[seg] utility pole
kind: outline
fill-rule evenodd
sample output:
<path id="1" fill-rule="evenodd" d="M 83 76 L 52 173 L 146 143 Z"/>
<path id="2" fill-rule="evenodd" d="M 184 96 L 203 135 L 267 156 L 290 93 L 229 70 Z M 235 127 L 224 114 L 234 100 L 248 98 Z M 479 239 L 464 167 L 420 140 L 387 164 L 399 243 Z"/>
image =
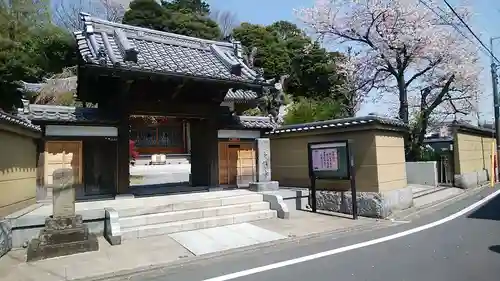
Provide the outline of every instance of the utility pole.
<path id="1" fill-rule="evenodd" d="M 496 69 L 497 67 L 493 53 L 493 41 L 500 38 L 500 37 L 490 37 L 491 63 L 492 87 L 493 92 L 494 110 L 494 119 L 495 133 L 497 157 L 497 165 L 500 165 L 500 107 L 498 94 L 498 83 Z M 497 173 L 497 180 L 499 175 Z M 496 173 L 493 170 L 492 173 Z"/>

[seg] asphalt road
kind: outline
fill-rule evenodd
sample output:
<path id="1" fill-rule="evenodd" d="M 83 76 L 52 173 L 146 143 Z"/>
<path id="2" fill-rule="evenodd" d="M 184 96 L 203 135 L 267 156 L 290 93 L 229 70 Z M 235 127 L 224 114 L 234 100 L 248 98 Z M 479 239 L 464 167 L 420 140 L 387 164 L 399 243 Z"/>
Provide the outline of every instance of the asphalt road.
<path id="1" fill-rule="evenodd" d="M 300 280 L 315 281 L 348 280 L 387 281 L 420 281 L 425 280 L 438 281 L 463 281 L 500 280 L 500 195 L 478 208 L 446 223 L 415 233 L 385 242 L 287 266 L 264 271 L 230 280 L 242 281 L 259 280 L 286 281 Z M 494 189 L 487 189 L 476 195 L 450 205 L 440 210 L 407 223 L 399 224 L 389 228 L 340 235 L 331 235 L 313 239 L 307 239 L 299 242 L 283 244 L 263 249 L 197 261 L 178 266 L 130 276 L 120 280 L 147 281 L 201 281 L 236 272 L 298 258 L 394 234 L 439 220 L 457 212 L 478 201 L 494 191 Z"/>

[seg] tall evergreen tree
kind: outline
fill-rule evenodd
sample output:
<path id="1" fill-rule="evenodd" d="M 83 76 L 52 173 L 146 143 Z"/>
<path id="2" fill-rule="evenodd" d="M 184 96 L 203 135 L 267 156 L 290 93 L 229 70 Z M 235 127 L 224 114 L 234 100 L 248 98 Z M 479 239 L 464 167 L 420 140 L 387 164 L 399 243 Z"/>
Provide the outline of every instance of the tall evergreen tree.
<path id="1" fill-rule="evenodd" d="M 160 4 L 154 0 L 135 0 L 130 3 L 129 10 L 124 14 L 123 23 L 163 31 L 184 35 L 213 40 L 220 40 L 222 36 L 217 23 L 208 17 L 210 11 L 209 6 L 205 1 L 197 0 L 176 0 L 168 2 L 164 1 Z"/>

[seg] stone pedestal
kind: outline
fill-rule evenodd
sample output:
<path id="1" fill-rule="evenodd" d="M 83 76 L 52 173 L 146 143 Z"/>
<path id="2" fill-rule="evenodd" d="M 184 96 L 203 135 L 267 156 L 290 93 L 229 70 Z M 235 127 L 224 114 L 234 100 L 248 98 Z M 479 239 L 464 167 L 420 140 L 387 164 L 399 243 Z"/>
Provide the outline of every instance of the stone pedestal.
<path id="1" fill-rule="evenodd" d="M 27 260 L 28 262 L 69 255 L 91 251 L 96 251 L 99 249 L 96 235 L 89 232 L 88 228 L 83 224 L 81 215 L 76 215 L 71 217 L 67 217 L 47 218 L 45 222 L 45 227 L 40 232 L 39 237 L 34 239 L 29 243 L 27 253 Z"/>
<path id="2" fill-rule="evenodd" d="M 279 181 L 272 181 L 271 176 L 271 161 L 270 140 L 267 138 L 258 138 L 257 141 L 257 181 L 249 183 L 249 189 L 252 191 L 258 191 L 256 192 L 265 191 L 274 191 L 279 190 Z"/>
<path id="3" fill-rule="evenodd" d="M 73 171 L 70 169 L 61 169 L 54 172 L 53 177 L 54 184 L 53 189 L 53 216 L 46 218 L 45 223 L 45 227 L 41 230 L 38 238 L 31 240 L 28 246 L 27 257 L 27 262 L 91 251 L 97 251 L 99 247 L 97 238 L 95 234 L 89 233 L 87 226 L 83 224 L 82 217 L 75 214 L 75 194 L 73 176 Z"/>

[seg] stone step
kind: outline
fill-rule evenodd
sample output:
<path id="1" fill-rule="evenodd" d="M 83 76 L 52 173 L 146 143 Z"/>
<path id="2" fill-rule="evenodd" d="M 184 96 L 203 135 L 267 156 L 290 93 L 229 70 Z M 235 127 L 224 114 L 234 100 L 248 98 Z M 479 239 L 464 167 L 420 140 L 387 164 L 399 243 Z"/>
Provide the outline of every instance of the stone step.
<path id="1" fill-rule="evenodd" d="M 243 204 L 238 204 L 208 208 L 165 212 L 126 217 L 118 219 L 122 228 L 127 228 L 148 225 L 157 224 L 196 219 L 220 216 L 258 211 L 269 210 L 270 206 L 269 202 L 260 201 L 262 202 L 254 202 Z"/>
<path id="2" fill-rule="evenodd" d="M 413 193 L 413 197 L 414 199 L 417 198 L 427 195 L 435 193 L 448 189 L 450 187 L 445 187 L 440 186 L 436 187 L 420 190 Z"/>
<path id="3" fill-rule="evenodd" d="M 120 208 L 119 213 L 120 218 L 152 214 L 197 209 L 213 208 L 218 207 L 234 205 L 255 203 L 263 201 L 263 195 L 256 193 L 250 193 L 246 194 L 212 198 L 194 198 L 186 197 L 189 199 L 183 200 L 175 200 L 164 202 L 158 202 L 158 204 L 153 204 L 146 206 L 134 206 L 130 208 Z"/>
<path id="4" fill-rule="evenodd" d="M 248 222 L 274 218 L 278 215 L 275 210 L 263 210 L 261 211 L 257 211 L 235 214 L 197 219 L 178 221 L 167 223 L 145 225 L 136 227 L 124 228 L 121 229 L 122 236 L 122 240 L 128 240 L 174 233 L 178 232 L 209 228 L 227 225 Z"/>

